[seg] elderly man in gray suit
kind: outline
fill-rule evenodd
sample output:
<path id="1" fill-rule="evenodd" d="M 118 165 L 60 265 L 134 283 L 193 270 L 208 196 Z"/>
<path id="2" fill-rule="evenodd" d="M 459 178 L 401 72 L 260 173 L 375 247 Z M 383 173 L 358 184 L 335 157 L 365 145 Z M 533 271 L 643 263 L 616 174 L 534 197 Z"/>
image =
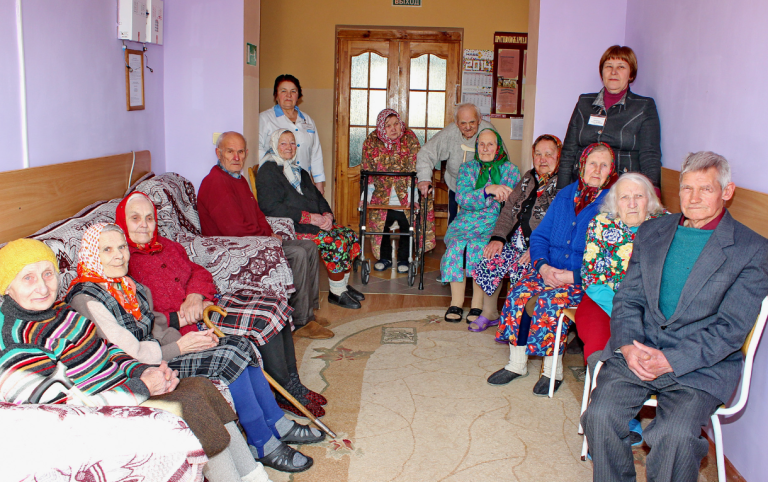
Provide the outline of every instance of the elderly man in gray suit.
<path id="1" fill-rule="evenodd" d="M 688 156 L 681 169 L 680 194 L 682 213 L 649 220 L 641 225 L 636 235 L 632 257 L 624 280 L 614 300 L 611 318 L 611 337 L 601 357 L 603 363 L 590 404 L 582 419 L 594 464 L 594 481 L 636 481 L 628 424 L 651 395 L 657 395 L 658 405 L 655 418 L 645 431 L 645 439 L 651 450 L 647 459 L 647 479 L 655 481 L 697 481 L 700 461 L 708 453 L 708 443 L 700 432 L 718 406 L 730 398 L 738 382 L 743 362 L 740 349 L 755 321 L 763 298 L 768 294 L 768 241 L 732 218 L 724 204 L 735 194 L 728 163 L 723 157 L 711 152 L 698 152 Z"/>

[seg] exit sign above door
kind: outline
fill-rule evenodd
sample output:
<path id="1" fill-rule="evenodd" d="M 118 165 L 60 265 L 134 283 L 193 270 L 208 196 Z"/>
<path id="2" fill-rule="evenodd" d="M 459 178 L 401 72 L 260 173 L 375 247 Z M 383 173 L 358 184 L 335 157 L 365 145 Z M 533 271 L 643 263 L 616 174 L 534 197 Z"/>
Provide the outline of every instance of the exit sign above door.
<path id="1" fill-rule="evenodd" d="M 421 4 L 421 0 L 392 0 L 392 5 L 395 6 L 410 6 L 419 7 L 423 4 Z"/>

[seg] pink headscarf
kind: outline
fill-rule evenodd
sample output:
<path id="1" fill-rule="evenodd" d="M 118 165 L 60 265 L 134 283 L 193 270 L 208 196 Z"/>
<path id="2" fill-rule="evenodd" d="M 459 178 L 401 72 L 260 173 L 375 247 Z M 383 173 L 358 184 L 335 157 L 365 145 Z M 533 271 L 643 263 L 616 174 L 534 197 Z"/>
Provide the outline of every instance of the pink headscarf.
<path id="1" fill-rule="evenodd" d="M 79 283 L 90 282 L 100 284 L 106 284 L 107 290 L 127 312 L 132 314 L 136 320 L 140 320 L 142 316 L 136 294 L 136 284 L 126 276 L 115 278 L 106 278 L 99 254 L 99 242 L 102 231 L 107 223 L 98 223 L 89 227 L 84 233 L 78 256 L 77 271 L 77 276 L 69 285 L 70 289 Z M 120 284 L 120 288 L 115 287 Z"/>
<path id="2" fill-rule="evenodd" d="M 406 131 L 406 127 L 399 115 L 395 110 L 386 108 L 377 115 L 376 129 L 377 137 L 384 143 L 387 150 L 392 151 L 399 150 L 401 141 Z M 385 126 L 386 119 L 392 115 L 396 116 L 401 125 L 401 135 L 396 139 L 391 139 L 386 135 Z"/>

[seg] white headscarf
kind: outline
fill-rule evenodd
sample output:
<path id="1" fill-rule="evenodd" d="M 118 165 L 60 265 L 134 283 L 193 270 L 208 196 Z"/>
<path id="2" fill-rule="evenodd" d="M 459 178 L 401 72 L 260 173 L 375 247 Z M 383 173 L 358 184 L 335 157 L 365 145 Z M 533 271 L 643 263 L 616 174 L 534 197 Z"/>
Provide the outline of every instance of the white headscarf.
<path id="1" fill-rule="evenodd" d="M 297 150 L 291 159 L 284 159 L 280 156 L 278 146 L 280 136 L 286 132 L 292 132 L 288 129 L 278 129 L 271 135 L 270 142 L 271 147 L 264 158 L 262 162 L 273 161 L 282 168 L 285 176 L 289 182 L 299 193 L 303 195 L 301 187 L 301 167 L 298 163 L 296 156 Z"/>

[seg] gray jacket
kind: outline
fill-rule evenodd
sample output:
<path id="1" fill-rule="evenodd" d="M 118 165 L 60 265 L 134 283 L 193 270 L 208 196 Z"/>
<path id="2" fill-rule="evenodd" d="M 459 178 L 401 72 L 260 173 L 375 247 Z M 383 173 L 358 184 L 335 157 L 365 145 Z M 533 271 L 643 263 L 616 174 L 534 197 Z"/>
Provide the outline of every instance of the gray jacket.
<path id="1" fill-rule="evenodd" d="M 661 175 L 660 122 L 654 99 L 638 95 L 628 90 L 622 99 L 606 111 L 604 107 L 603 90 L 597 93 L 581 94 L 571 117 L 561 153 L 558 181 L 558 190 L 577 180 L 579 159 L 584 149 L 592 143 L 601 142 L 607 143 L 614 151 L 616 168 L 619 175 L 628 172 L 640 172 L 648 177 L 655 186 L 660 187 Z M 591 115 L 607 116 L 604 126 L 589 125 Z"/>
<path id="2" fill-rule="evenodd" d="M 449 125 L 430 138 L 421 148 L 417 154 L 416 169 L 419 182 L 432 180 L 432 172 L 442 161 L 447 160 L 445 181 L 451 191 L 457 191 L 456 183 L 459 169 L 465 158 L 468 161 L 474 159 L 475 142 L 479 133 L 485 129 L 497 130 L 489 122 L 482 120 L 476 134 L 469 139 L 465 139 L 455 122 Z M 462 144 L 472 149 L 472 152 L 467 152 L 462 149 Z"/>
<path id="3" fill-rule="evenodd" d="M 620 355 L 616 350 L 635 341 L 662 350 L 673 369 L 672 378 L 680 384 L 707 392 L 722 401 L 727 401 L 733 393 L 740 376 L 743 360 L 740 350 L 759 313 L 762 300 L 768 293 L 768 240 L 736 221 L 727 211 L 698 257 L 683 288 L 676 310 L 668 321 L 659 308 L 661 277 L 668 252 L 682 215 L 674 214 L 643 222 L 636 235 L 632 255 L 626 275 L 614 299 L 611 321 L 611 337 L 602 355 L 601 360 Z"/>

